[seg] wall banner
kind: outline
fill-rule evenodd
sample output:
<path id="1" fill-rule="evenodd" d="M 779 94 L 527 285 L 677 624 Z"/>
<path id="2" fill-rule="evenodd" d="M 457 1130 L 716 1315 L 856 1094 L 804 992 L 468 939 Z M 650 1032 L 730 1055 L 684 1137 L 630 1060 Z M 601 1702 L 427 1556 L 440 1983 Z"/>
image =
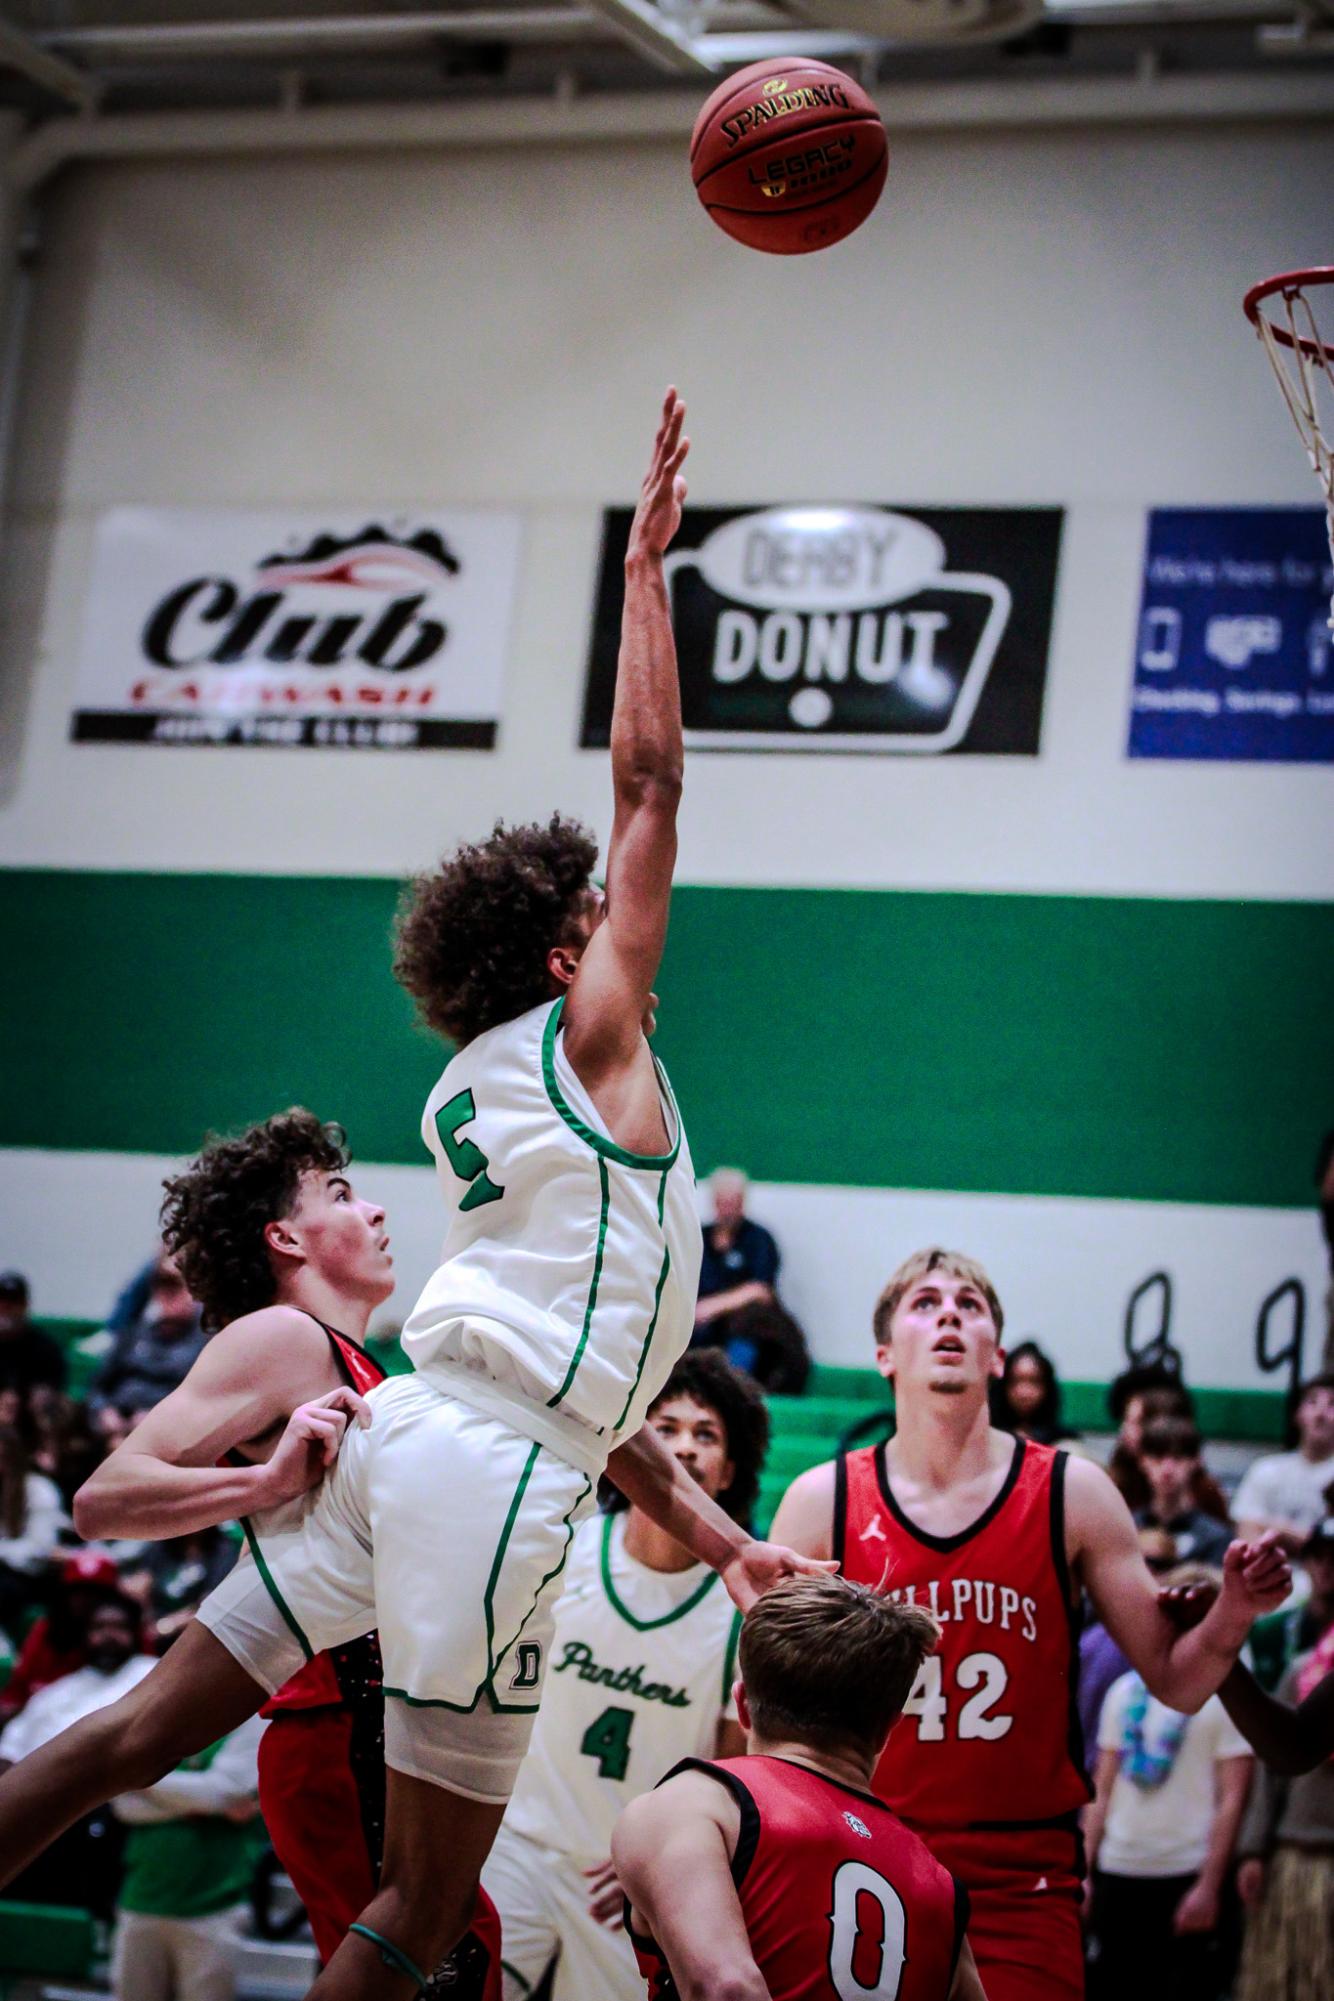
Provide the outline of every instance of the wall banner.
<path id="1" fill-rule="evenodd" d="M 174 510 L 122 507 L 103 514 L 97 525 L 71 736 L 80 742 L 356 748 L 490 748 L 495 744 L 519 553 L 520 517 L 498 513 L 415 510 L 390 515 Z"/>
<path id="2" fill-rule="evenodd" d="M 1334 582 L 1325 513 L 1321 507 L 1158 509 L 1150 513 L 1134 673 L 1128 753 L 1133 758 L 1305 762 L 1334 762 L 1334 642 L 1328 624 Z"/>
<path id="3" fill-rule="evenodd" d="M 692 749 L 1037 754 L 1062 524 L 1060 509 L 897 509 L 867 504 L 725 509 L 688 508 L 666 564 L 679 657 L 686 742 Z M 581 738 L 584 748 L 609 742 L 630 509 L 606 511 Z"/>

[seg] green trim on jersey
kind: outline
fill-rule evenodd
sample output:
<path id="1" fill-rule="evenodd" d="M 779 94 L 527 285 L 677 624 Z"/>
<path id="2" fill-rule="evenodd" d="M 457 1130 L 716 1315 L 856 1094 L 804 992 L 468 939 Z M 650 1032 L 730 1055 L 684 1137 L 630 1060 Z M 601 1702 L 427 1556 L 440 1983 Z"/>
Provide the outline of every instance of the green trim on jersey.
<path id="1" fill-rule="evenodd" d="M 307 1663 L 315 1659 L 315 1652 L 303 1630 L 282 1595 L 270 1570 L 255 1533 L 248 1519 L 242 1518 L 241 1524 L 244 1534 L 262 1581 L 290 1630 L 301 1646 Z"/>
<path id="2" fill-rule="evenodd" d="M 567 1125 L 601 1156 L 633 1169 L 666 1170 L 674 1164 L 679 1154 L 683 1130 L 682 1120 L 666 1074 L 654 1056 L 653 1062 L 660 1089 L 672 1112 L 676 1139 L 668 1154 L 639 1155 L 621 1147 L 605 1135 L 588 1126 L 571 1108 L 561 1092 L 555 1070 L 555 1044 L 566 996 L 561 996 L 552 1009 L 544 1029 L 542 1051 L 542 1067 L 545 1086 L 552 1105 Z"/>
<path id="3" fill-rule="evenodd" d="M 593 1481 L 586 1477 L 584 1487 L 565 1515 L 566 1540 L 558 1563 L 540 1580 L 532 1605 L 514 1636 L 495 1661 L 487 1685 L 486 1692 L 494 1713 L 536 1713 L 541 1701 L 528 1704 L 503 1704 L 497 1698 L 494 1687 L 495 1676 L 506 1656 L 520 1642 L 523 1631 L 541 1599 L 542 1591 L 564 1570 L 574 1535 L 573 1516 L 593 1491 Z"/>
<path id="4" fill-rule="evenodd" d="M 734 1678 L 742 1624 L 742 1615 L 738 1609 L 734 1614 L 724 1661 L 722 1692 L 722 1704 L 724 1711 L 730 1700 L 732 1683 Z"/>
<path id="5" fill-rule="evenodd" d="M 605 1159 L 600 1158 L 598 1163 L 601 1194 L 601 1206 L 594 1265 L 581 1333 L 562 1384 L 555 1394 L 548 1399 L 547 1408 L 555 1408 L 560 1404 L 572 1386 L 588 1342 L 600 1282 L 609 1217 L 610 1197 L 609 1175 Z"/>
<path id="6" fill-rule="evenodd" d="M 502 1958 L 500 1963 L 501 1971 L 515 1982 L 525 1996 L 533 1991 L 532 1986 L 518 1969 Z"/>
<path id="7" fill-rule="evenodd" d="M 670 1246 L 664 1240 L 664 1255 L 655 1290 L 653 1311 L 641 1349 L 634 1379 L 624 1404 L 612 1427 L 613 1433 L 618 1433 L 625 1421 L 641 1380 L 659 1317 L 661 1299 L 671 1264 Z M 663 1169 L 658 1200 L 658 1224 L 663 1226 L 668 1169 Z"/>
<path id="8" fill-rule="evenodd" d="M 639 1632 L 652 1631 L 674 1623 L 692 1611 L 719 1580 L 718 1572 L 711 1570 L 698 1588 L 674 1610 L 660 1617 L 644 1620 L 637 1617 L 627 1608 L 616 1591 L 610 1568 L 610 1549 L 612 1533 L 617 1516 L 609 1514 L 605 1519 L 600 1546 L 600 1575 L 605 1595 L 612 1608 L 626 1623 Z"/>

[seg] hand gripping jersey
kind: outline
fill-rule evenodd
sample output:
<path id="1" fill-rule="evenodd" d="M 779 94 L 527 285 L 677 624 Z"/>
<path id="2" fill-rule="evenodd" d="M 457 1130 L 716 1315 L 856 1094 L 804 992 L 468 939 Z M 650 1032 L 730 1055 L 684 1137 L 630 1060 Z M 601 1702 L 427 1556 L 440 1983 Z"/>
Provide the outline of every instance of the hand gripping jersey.
<path id="1" fill-rule="evenodd" d="M 844 1575 L 932 1609 L 943 1623 L 939 1648 L 925 1663 L 876 1772 L 876 1790 L 955 1867 L 955 1853 L 938 1836 L 967 1829 L 1008 1830 L 1068 1824 L 1089 1796 L 1076 1703 L 1078 1618 L 1071 1604 L 1064 1524 L 1065 1453 L 1016 1439 L 1010 1468 L 994 1501 L 968 1529 L 948 1537 L 933 1536 L 916 1526 L 898 1506 L 888 1482 L 883 1445 L 850 1452 L 837 1461 L 834 1544 Z"/>
<path id="2" fill-rule="evenodd" d="M 633 1434 L 690 1337 L 702 1249 L 690 1156 L 666 1075 L 657 1069 L 670 1148 L 662 1155 L 635 1155 L 614 1142 L 563 1053 L 560 999 L 479 1035 L 452 1059 L 427 1101 L 422 1130 L 437 1165 L 448 1216 L 441 1264 L 425 1288 L 404 1330 L 403 1348 L 428 1378 L 475 1402 L 482 1380 L 543 1417 L 548 1430 L 571 1440 L 576 1464 L 599 1467 L 621 1434 Z"/>
<path id="3" fill-rule="evenodd" d="M 967 1923 L 967 1894 L 881 1800 L 781 1758 L 754 1756 L 711 1763 L 690 1759 L 676 1768 L 705 1771 L 734 1795 L 742 1822 L 731 1869 L 752 1950 L 772 2001 L 947 2001 Z M 652 2001 L 668 2001 L 678 1993 L 665 1959 L 652 1939 L 631 1933 Z"/>
<path id="4" fill-rule="evenodd" d="M 559 1602 L 541 1708 L 524 1767 L 506 1813 L 506 1825 L 545 1847 L 589 1865 L 610 1855 L 612 1828 L 621 1809 L 687 1755 L 711 1756 L 716 1748 L 718 1723 L 729 1704 L 741 1620 L 716 1572 L 699 1563 L 682 1572 L 657 1573 L 625 1555 L 626 1515 L 621 1513 L 588 1520 L 576 1533 Z"/>

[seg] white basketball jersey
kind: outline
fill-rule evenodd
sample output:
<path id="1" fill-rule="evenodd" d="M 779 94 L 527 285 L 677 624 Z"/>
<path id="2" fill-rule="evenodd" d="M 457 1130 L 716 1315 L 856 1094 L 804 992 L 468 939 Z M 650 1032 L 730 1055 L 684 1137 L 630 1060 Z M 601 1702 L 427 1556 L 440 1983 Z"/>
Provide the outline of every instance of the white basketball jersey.
<path id="1" fill-rule="evenodd" d="M 480 1374 L 578 1437 L 600 1464 L 621 1437 L 636 1431 L 691 1336 L 702 1250 L 692 1164 L 674 1099 L 662 1067 L 657 1067 L 670 1150 L 662 1155 L 637 1155 L 615 1144 L 563 1052 L 561 999 L 477 1036 L 452 1059 L 427 1101 L 421 1129 L 436 1164 L 448 1214 L 443 1256 L 404 1329 L 403 1347 L 418 1369 Z"/>
<path id="2" fill-rule="evenodd" d="M 730 1698 L 741 1618 L 717 1574 L 702 1563 L 674 1574 L 654 1571 L 626 1555 L 625 1512 L 588 1520 L 576 1533 L 567 1565 L 565 1589 L 557 1605 L 541 1708 L 515 1793 L 506 1810 L 506 1825 L 547 1847 L 588 1863 L 608 1857 L 615 1818 L 630 1800 L 649 1790 L 684 1756 L 714 1757 L 719 1720 L 734 1713 Z"/>

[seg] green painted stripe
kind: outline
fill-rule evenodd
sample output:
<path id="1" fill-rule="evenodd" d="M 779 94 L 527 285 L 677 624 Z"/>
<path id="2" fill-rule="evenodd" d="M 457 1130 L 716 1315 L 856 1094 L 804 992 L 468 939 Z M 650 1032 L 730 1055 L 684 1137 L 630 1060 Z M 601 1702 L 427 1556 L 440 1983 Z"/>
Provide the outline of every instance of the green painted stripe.
<path id="1" fill-rule="evenodd" d="M 248 1546 L 264 1584 L 285 1622 L 299 1643 L 308 1662 L 314 1659 L 314 1652 L 307 1637 L 278 1587 L 263 1553 L 256 1535 L 248 1519 L 242 1518 L 241 1524 Z"/>
<path id="2" fill-rule="evenodd" d="M 587 1344 L 595 1311 L 602 1269 L 609 1216 L 609 1177 L 606 1159 L 600 1155 L 598 1161 L 601 1194 L 599 1222 L 593 1269 L 581 1333 L 560 1388 L 548 1400 L 548 1408 L 555 1408 L 561 1403 L 574 1381 Z"/>
<path id="3" fill-rule="evenodd" d="M 696 1589 L 672 1611 L 653 1619 L 641 1620 L 626 1607 L 616 1590 L 610 1567 L 611 1539 L 616 1516 L 608 1515 L 605 1519 L 601 1538 L 600 1555 L 601 1579 L 606 1597 L 613 1610 L 630 1626 L 640 1632 L 653 1631 L 682 1619 L 697 1606 L 719 1580 L 718 1573 L 712 1570 Z"/>
<path id="4" fill-rule="evenodd" d="M 1311 1161 L 1334 1094 L 1334 904 L 683 887 L 674 894 L 659 1043 L 677 1085 L 697 1163 L 737 1158 L 761 1180 L 1297 1207 L 1309 1204 Z M 421 1162 L 420 1109 L 442 1065 L 442 1046 L 416 1028 L 388 964 L 396 885 L 385 880 L 94 873 L 0 870 L 0 916 L 12 978 L 0 984 L 0 1040 L 8 1053 L 0 1145 L 180 1153 L 192 1151 L 207 1127 L 232 1128 L 296 1101 L 346 1122 L 359 1159 Z"/>

